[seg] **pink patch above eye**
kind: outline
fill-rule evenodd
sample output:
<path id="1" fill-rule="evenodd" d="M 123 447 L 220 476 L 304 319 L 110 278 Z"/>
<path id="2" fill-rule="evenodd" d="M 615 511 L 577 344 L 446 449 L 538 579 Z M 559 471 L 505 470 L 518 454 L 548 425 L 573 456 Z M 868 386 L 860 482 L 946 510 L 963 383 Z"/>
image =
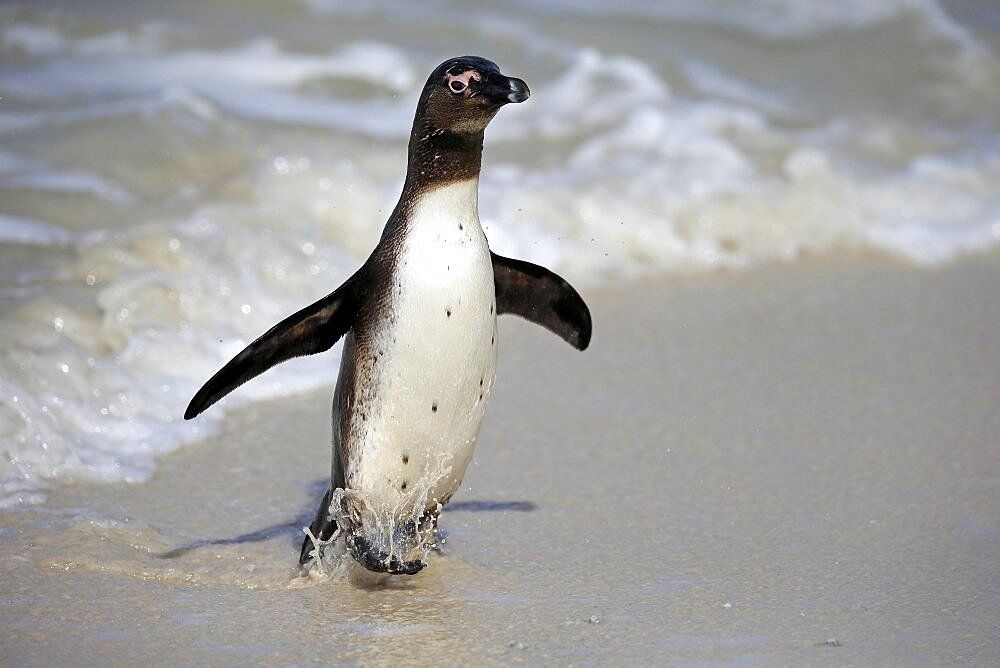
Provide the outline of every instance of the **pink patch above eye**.
<path id="1" fill-rule="evenodd" d="M 450 88 L 455 92 L 460 92 L 467 88 L 471 80 L 480 80 L 480 74 L 474 70 L 468 70 L 458 74 L 446 74 L 446 80 Z M 460 82 L 460 86 L 456 88 L 456 82 Z"/>

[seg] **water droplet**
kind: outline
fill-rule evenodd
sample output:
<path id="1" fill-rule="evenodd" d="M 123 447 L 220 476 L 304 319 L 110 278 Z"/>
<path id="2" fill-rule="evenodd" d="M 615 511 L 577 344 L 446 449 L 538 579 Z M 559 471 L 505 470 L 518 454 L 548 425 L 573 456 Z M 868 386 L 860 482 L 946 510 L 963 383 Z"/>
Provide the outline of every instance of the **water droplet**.
<path id="1" fill-rule="evenodd" d="M 245 315 L 247 315 L 251 313 L 251 306 L 247 304 L 243 304 L 241 308 L 241 312 Z"/>
<path id="2" fill-rule="evenodd" d="M 64 373 L 68 373 L 69 371 L 69 365 L 65 363 L 64 363 L 60 366 L 60 370 Z"/>
<path id="3" fill-rule="evenodd" d="M 171 251 L 175 251 L 179 250 L 181 244 L 179 239 L 175 238 L 171 238 L 168 245 Z"/>
<path id="4" fill-rule="evenodd" d="M 92 286 L 96 284 L 97 278 L 94 273 L 88 273 L 86 276 L 85 281 L 88 286 Z"/>
<path id="5" fill-rule="evenodd" d="M 55 331 L 60 332 L 64 329 L 64 320 L 60 317 L 54 317 L 53 323 Z"/>

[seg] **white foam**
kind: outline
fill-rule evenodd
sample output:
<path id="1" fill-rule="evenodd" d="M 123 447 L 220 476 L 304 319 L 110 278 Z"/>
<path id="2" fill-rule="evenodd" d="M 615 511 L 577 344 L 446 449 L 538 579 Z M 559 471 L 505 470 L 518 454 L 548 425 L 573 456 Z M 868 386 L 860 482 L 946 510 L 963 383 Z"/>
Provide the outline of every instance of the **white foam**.
<path id="1" fill-rule="evenodd" d="M 5 178 L 0 178 L 0 188 L 8 187 L 26 188 L 71 193 L 88 193 L 113 203 L 127 203 L 133 201 L 133 196 L 124 188 L 98 176 L 84 172 L 56 170 L 46 171 L 29 172 Z"/>
<path id="2" fill-rule="evenodd" d="M 0 214 L 0 242 L 9 243 L 43 245 L 66 245 L 71 243 L 73 239 L 72 233 L 55 225 L 36 220 Z"/>
<path id="3" fill-rule="evenodd" d="M 163 54 L 149 53 L 147 48 L 130 49 L 130 41 L 113 50 L 86 49 L 69 57 L 51 59 L 38 70 L 0 72 L 0 88 L 17 97 L 39 100 L 70 94 L 138 95 L 160 90 L 183 91 L 210 99 L 227 108 L 251 118 L 325 126 L 360 131 L 376 136 L 406 137 L 412 112 L 397 102 L 374 98 L 357 101 L 344 101 L 305 94 L 297 89 L 305 84 L 326 79 L 361 82 L 388 92 L 410 92 L 417 83 L 412 65 L 399 49 L 374 42 L 353 42 L 326 56 L 288 53 L 272 40 L 256 40 L 238 48 L 213 52 L 190 50 Z M 50 122 L 70 122 L 91 114 L 86 109 L 60 114 L 30 115 L 10 111 L 0 116 L 0 129 L 21 130 Z M 102 117 L 110 111 L 104 102 L 93 111 Z M 131 105 L 126 101 L 122 110 L 127 112 Z"/>
<path id="4" fill-rule="evenodd" d="M 683 63 L 683 69 L 695 89 L 707 95 L 719 97 L 750 106 L 754 108 L 777 114 L 789 114 L 791 110 L 787 103 L 782 100 L 778 92 L 764 90 L 725 72 L 707 63 L 692 59 L 686 59 Z"/>
<path id="5" fill-rule="evenodd" d="M 75 287 L 69 294 L 38 297 L 36 292 L 25 293 L 26 299 L 0 319 L 0 334 L 21 343 L 0 357 L 0 423 L 12 456 L 0 464 L 0 505 L 37 502 L 47 481 L 77 479 L 142 481 L 152 473 L 158 456 L 218 431 L 225 406 L 216 406 L 193 423 L 181 419 L 187 401 L 213 371 L 274 322 L 334 289 L 358 263 L 358 259 L 324 242 L 319 223 L 330 218 L 324 209 L 317 215 L 311 204 L 319 191 L 319 176 L 293 156 L 288 160 L 300 169 L 277 178 L 272 159 L 261 159 L 258 175 L 267 203 L 206 204 L 182 220 L 120 228 L 113 234 L 89 234 L 87 242 L 51 224 L 8 216 L 0 217 L 0 238 L 7 242 L 75 246 L 76 257 L 58 271 Z M 335 382 L 339 350 L 288 363 L 232 394 L 224 403 L 230 407 L 258 399 L 307 390 Z M 300 226 L 271 228 L 246 222 L 260 219 L 302 221 Z M 371 196 L 365 188 L 356 188 L 358 201 Z M 376 203 L 368 203 L 369 215 L 376 215 Z"/>
<path id="6" fill-rule="evenodd" d="M 826 32 L 859 30 L 911 18 L 929 32 L 953 38 L 968 35 L 934 0 L 885 0 L 878 2 L 863 0 L 843 0 L 839 2 L 803 2 L 799 0 L 760 0 L 750 3 L 739 0 L 713 0 L 698 2 L 651 3 L 640 0 L 624 0 L 612 4 L 598 1 L 582 3 L 571 0 L 549 0 L 540 5 L 550 11 L 563 11 L 567 9 L 601 15 L 626 16 L 661 22 L 681 22 L 725 26 L 739 29 L 770 40 L 800 39 Z"/>
<path id="7" fill-rule="evenodd" d="M 0 29 L 0 46 L 6 49 L 17 49 L 29 55 L 38 57 L 60 53 L 65 49 L 66 41 L 61 32 L 51 26 L 27 24 L 9 24 Z"/>

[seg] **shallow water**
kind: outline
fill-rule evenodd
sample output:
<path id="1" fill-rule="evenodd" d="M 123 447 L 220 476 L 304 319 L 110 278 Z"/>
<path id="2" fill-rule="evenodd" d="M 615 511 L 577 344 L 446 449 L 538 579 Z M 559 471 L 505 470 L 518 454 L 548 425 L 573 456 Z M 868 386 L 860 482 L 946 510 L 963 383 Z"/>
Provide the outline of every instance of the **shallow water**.
<path id="1" fill-rule="evenodd" d="M 533 87 L 530 103 L 503 110 L 488 132 L 480 211 L 494 249 L 550 265 L 585 289 L 651 275 L 754 264 L 855 248 L 876 249 L 925 266 L 996 245 L 1000 239 L 1000 69 L 996 50 L 999 21 L 988 3 L 905 0 L 881 3 L 715 2 L 568 4 L 554 0 L 510 5 L 383 2 L 357 8 L 330 0 L 288 3 L 57 3 L 7 4 L 0 11 L 0 334 L 7 343 L 0 357 L 0 505 L 36 503 L 60 480 L 143 481 L 155 471 L 157 457 L 219 431 L 222 407 L 189 424 L 179 419 L 190 395 L 212 370 L 279 318 L 335 288 L 366 257 L 398 195 L 413 104 L 426 72 L 445 57 L 466 52 L 486 55 Z M 231 406 L 332 383 L 338 352 L 273 369 L 228 399 Z"/>

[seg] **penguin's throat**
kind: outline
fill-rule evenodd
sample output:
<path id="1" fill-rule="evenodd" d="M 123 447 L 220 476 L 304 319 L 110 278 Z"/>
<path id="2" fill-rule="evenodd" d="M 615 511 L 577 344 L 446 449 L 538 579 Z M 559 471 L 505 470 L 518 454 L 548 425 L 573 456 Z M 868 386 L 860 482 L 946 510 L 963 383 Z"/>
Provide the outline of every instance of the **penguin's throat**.
<path id="1" fill-rule="evenodd" d="M 424 190 L 429 187 L 438 187 L 452 182 L 478 178 L 481 168 L 483 144 L 483 132 L 469 133 L 462 133 L 436 128 L 424 128 L 418 132 L 416 127 L 410 141 L 406 188 L 412 191 Z"/>

